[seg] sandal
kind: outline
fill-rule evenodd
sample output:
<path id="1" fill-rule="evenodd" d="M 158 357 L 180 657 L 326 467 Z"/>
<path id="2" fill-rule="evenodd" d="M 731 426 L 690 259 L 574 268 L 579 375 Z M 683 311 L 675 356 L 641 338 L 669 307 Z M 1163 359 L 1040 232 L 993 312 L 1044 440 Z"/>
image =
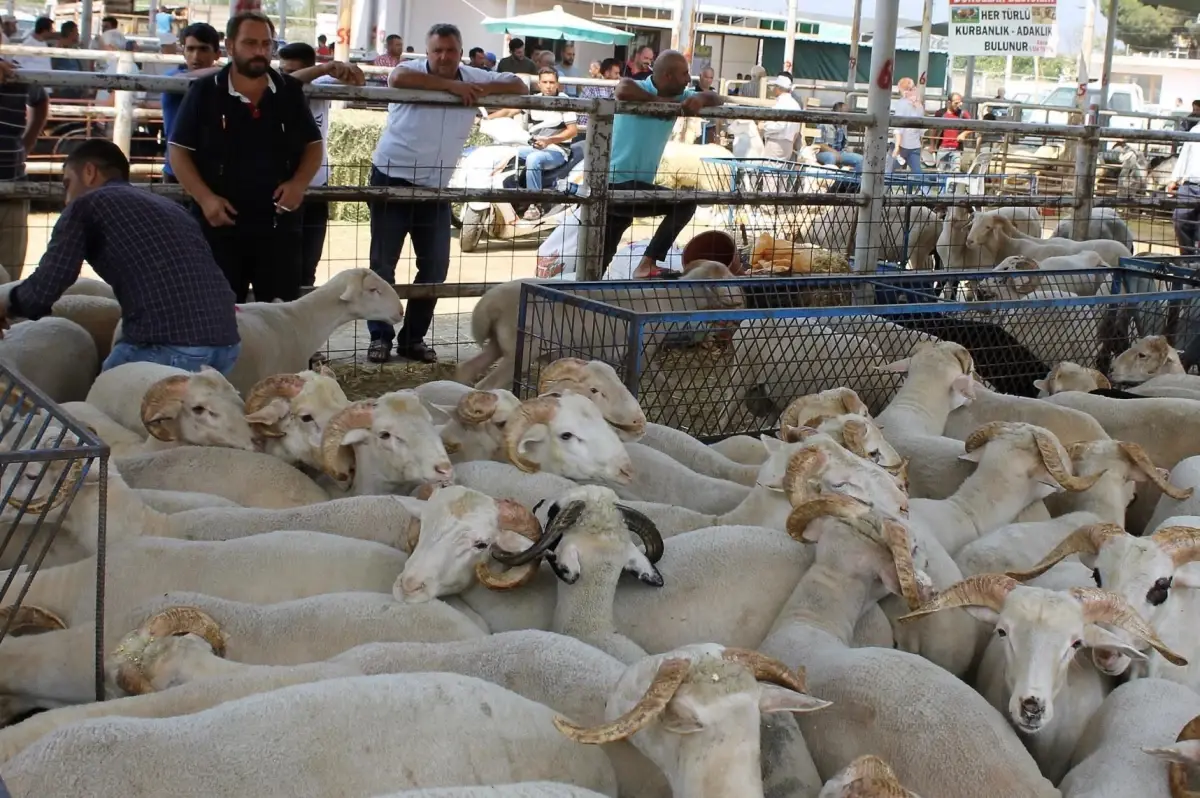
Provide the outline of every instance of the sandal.
<path id="1" fill-rule="evenodd" d="M 438 362 L 437 354 L 435 350 L 427 345 L 424 341 L 417 341 L 405 347 L 397 347 L 396 353 L 399 358 L 410 361 L 432 364 Z"/>
<path id="2" fill-rule="evenodd" d="M 390 359 L 391 353 L 391 343 L 386 340 L 371 340 L 367 353 L 367 358 L 369 362 L 376 363 L 386 363 Z"/>

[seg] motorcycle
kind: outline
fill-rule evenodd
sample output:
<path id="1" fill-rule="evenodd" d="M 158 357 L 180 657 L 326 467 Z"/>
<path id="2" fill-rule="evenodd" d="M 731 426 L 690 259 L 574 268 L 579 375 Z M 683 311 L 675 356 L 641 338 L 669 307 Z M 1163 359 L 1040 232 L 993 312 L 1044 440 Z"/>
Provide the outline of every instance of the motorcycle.
<path id="1" fill-rule="evenodd" d="M 554 227 L 571 206 L 563 203 L 542 203 L 543 214 L 537 220 L 525 220 L 523 216 L 532 203 L 469 201 L 463 204 L 456 226 L 460 227 L 459 243 L 461 251 L 467 253 L 474 252 L 485 234 L 497 240 L 510 240 L 539 235 Z M 526 187 L 526 174 L 523 160 L 518 155 L 519 145 L 504 144 L 483 146 L 466 151 L 450 181 L 450 188 L 499 188 L 513 189 Z M 577 194 L 582 186 L 585 167 L 585 143 L 581 140 L 570 145 L 570 155 L 562 165 L 546 171 L 543 175 L 543 187 L 559 186 L 566 194 Z"/>

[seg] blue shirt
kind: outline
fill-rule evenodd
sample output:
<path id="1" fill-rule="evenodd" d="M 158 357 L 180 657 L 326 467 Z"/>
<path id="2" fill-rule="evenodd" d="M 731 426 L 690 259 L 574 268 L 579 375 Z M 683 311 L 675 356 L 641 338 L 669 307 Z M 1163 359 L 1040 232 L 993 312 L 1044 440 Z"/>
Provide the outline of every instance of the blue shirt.
<path id="1" fill-rule="evenodd" d="M 155 15 L 156 34 L 166 34 L 171 33 L 171 29 L 174 19 L 174 15 L 170 13 L 160 11 Z"/>
<path id="2" fill-rule="evenodd" d="M 664 150 L 674 125 L 675 118 L 661 119 L 641 115 L 617 114 L 615 118 L 611 149 L 609 182 L 614 184 L 632 181 L 653 183 Z M 639 87 L 651 94 L 659 95 L 651 76 L 636 82 Z M 687 87 L 677 99 L 681 101 L 695 94 L 695 90 Z"/>
<path id="3" fill-rule="evenodd" d="M 176 116 L 185 96 L 183 93 L 162 93 L 161 103 L 164 129 L 164 140 L 169 141 L 172 135 Z M 179 66 L 167 72 L 164 76 L 176 76 L 188 74 L 186 66 Z M 170 166 L 169 156 L 163 167 L 164 174 L 173 175 L 173 171 Z"/>

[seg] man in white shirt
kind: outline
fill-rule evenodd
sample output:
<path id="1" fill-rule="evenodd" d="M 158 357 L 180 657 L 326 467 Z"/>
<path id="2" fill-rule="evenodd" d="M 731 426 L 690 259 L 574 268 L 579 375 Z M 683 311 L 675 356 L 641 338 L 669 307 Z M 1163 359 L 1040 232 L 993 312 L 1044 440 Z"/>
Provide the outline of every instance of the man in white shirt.
<path id="1" fill-rule="evenodd" d="M 762 133 L 765 156 L 771 158 L 792 159 L 796 140 L 802 126 L 797 122 L 770 121 L 763 124 Z M 785 75 L 781 75 L 768 82 L 768 90 L 775 99 L 774 108 L 779 109 L 800 111 L 800 105 L 792 94 L 792 80 Z"/>
<path id="2" fill-rule="evenodd" d="M 427 59 L 405 59 L 391 71 L 387 82 L 391 88 L 448 91 L 463 99 L 463 106 L 390 103 L 387 120 L 372 158 L 370 186 L 418 186 L 439 189 L 447 188 L 475 120 L 479 98 L 490 95 L 528 93 L 524 82 L 514 74 L 485 71 L 461 64 L 463 49 L 461 33 L 455 25 L 435 24 L 427 34 Z M 417 270 L 415 284 L 443 283 L 449 267 L 451 216 L 450 202 L 412 201 L 374 201 L 369 203 L 371 240 L 370 268 L 390 283 L 394 283 L 396 265 L 405 240 L 411 235 Z M 398 333 L 386 322 L 368 322 L 371 339 L 367 358 L 372 362 L 386 362 L 391 355 L 394 340 L 399 357 L 420 362 L 436 362 L 436 353 L 423 340 L 432 322 L 436 300 L 409 300 L 403 324 Z"/>
<path id="3" fill-rule="evenodd" d="M 576 49 L 574 43 L 569 42 L 564 45 L 561 57 L 561 62 L 557 68 L 558 74 L 562 77 L 580 78 L 585 76 L 580 66 L 576 64 Z M 574 84 L 561 88 L 567 95 L 573 97 L 577 96 L 579 87 Z"/>
<path id="4" fill-rule="evenodd" d="M 1175 193 L 1179 200 L 1191 200 L 1191 205 L 1176 208 L 1173 212 L 1173 224 L 1181 255 L 1200 255 L 1200 171 L 1200 142 L 1185 142 L 1180 149 L 1167 191 Z"/>
<path id="5" fill-rule="evenodd" d="M 55 36 L 53 21 L 47 17 L 43 16 L 36 19 L 33 30 L 20 44 L 29 47 L 48 47 L 48 41 Z M 15 59 L 19 68 L 25 70 L 52 71 L 52 64 L 49 56 L 31 56 L 25 55 Z"/>
<path id="6" fill-rule="evenodd" d="M 923 171 L 921 161 L 921 140 L 922 128 L 898 128 L 894 132 L 893 148 L 886 167 L 886 173 L 891 173 L 897 161 L 902 161 L 912 174 L 920 175 Z M 916 94 L 914 81 L 910 78 L 903 78 L 897 85 L 902 97 L 892 103 L 891 114 L 898 117 L 925 117 L 925 112 Z"/>
<path id="7" fill-rule="evenodd" d="M 531 145 L 519 149 L 518 154 L 524 160 L 526 172 L 526 188 L 530 190 L 541 190 L 544 186 L 543 176 L 545 172 L 565 163 L 569 155 L 569 145 L 578 134 L 577 113 L 548 110 L 531 110 L 529 114 Z M 560 89 L 556 69 L 543 67 L 539 73 L 539 91 L 544 96 L 567 97 Z M 525 218 L 531 220 L 539 219 L 542 211 L 536 202 L 526 211 Z"/>

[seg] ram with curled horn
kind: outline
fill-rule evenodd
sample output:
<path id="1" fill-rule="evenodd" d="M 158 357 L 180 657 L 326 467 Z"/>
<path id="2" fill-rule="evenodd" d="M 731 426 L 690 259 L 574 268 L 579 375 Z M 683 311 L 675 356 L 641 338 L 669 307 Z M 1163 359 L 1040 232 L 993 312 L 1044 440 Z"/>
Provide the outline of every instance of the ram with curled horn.
<path id="1" fill-rule="evenodd" d="M 279 428 L 279 422 L 291 412 L 290 400 L 298 396 L 306 385 L 304 380 L 299 374 L 281 374 L 265 378 L 256 384 L 248 394 L 245 404 L 245 418 L 251 425 L 256 435 L 267 438 L 280 438 L 286 434 Z"/>
<path id="2" fill-rule="evenodd" d="M 568 357 L 555 360 L 540 371 L 537 395 L 560 394 L 569 390 L 589 398 L 601 411 L 605 420 L 625 442 L 636 442 L 642 438 L 646 430 L 647 419 L 637 400 L 621 380 L 613 367 L 602 361 Z"/>
<path id="3" fill-rule="evenodd" d="M 353 482 L 355 473 L 355 460 L 352 447 L 353 443 L 364 439 L 372 426 L 376 400 L 357 401 L 344 408 L 333 417 L 327 425 L 322 437 L 322 461 L 325 473 L 341 486 L 347 486 Z M 351 441 L 346 439 L 358 432 Z"/>
<path id="4" fill-rule="evenodd" d="M 965 450 L 969 455 L 998 437 L 1026 431 L 1030 435 L 1046 471 L 1058 486 L 1068 491 L 1084 491 L 1092 487 L 1103 474 L 1095 474 L 1084 477 L 1077 476 L 1069 472 L 1070 461 L 1054 434 L 1045 429 L 1027 424 L 1014 422 L 994 421 L 986 424 L 974 431 L 965 442 Z"/>
<path id="5" fill-rule="evenodd" d="M 108 670 L 115 685 L 129 695 L 139 695 L 155 691 L 153 674 L 157 658 L 164 653 L 159 641 L 176 636 L 195 635 L 203 639 L 218 657 L 224 657 L 227 640 L 216 621 L 200 608 L 187 606 L 170 607 L 155 614 L 126 636 L 113 651 L 109 659 Z"/>
<path id="6" fill-rule="evenodd" d="M 1200 764 L 1200 715 L 1189 721 L 1179 733 L 1174 745 L 1162 747 L 1142 747 L 1142 751 L 1167 762 L 1167 779 L 1171 798 L 1200 798 L 1200 791 L 1189 790 L 1190 775 Z"/>

